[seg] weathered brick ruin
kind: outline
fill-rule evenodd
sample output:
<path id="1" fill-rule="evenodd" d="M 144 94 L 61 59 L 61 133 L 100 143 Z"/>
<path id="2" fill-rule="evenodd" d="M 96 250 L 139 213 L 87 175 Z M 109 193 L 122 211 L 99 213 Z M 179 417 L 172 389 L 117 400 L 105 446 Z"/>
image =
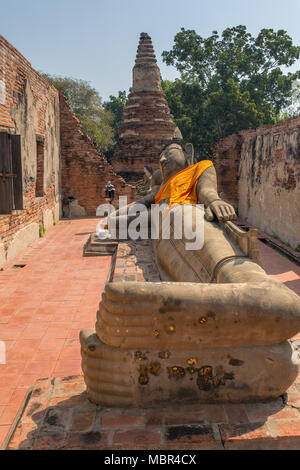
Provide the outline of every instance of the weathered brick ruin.
<path id="1" fill-rule="evenodd" d="M 105 157 L 101 154 L 90 138 L 81 132 L 81 126 L 80 122 L 73 113 L 65 97 L 60 93 L 60 118 L 61 140 L 61 177 L 62 199 L 72 196 L 76 199 L 77 203 L 71 210 L 71 215 L 75 216 L 82 215 L 95 215 L 97 207 L 102 204 L 107 202 L 104 189 L 109 180 L 115 186 L 115 201 L 121 196 L 127 196 L 129 202 L 135 201 L 135 187 L 126 183 L 123 178 L 115 173 L 112 167 L 107 161 Z"/>
<path id="2" fill-rule="evenodd" d="M 217 142 L 214 147 L 213 159 L 216 169 L 218 177 L 218 189 L 220 197 L 224 198 L 236 207 L 238 206 L 238 174 L 240 158 L 241 144 L 241 135 L 234 134 Z"/>
<path id="3" fill-rule="evenodd" d="M 0 35 L 0 215 L 0 269 L 40 236 L 40 230 L 50 228 L 63 215 L 62 210 L 61 199 L 72 195 L 74 199 L 68 212 L 69 216 L 95 215 L 98 205 L 106 202 L 104 187 L 109 180 L 114 184 L 116 200 L 120 195 L 127 196 L 130 203 L 135 197 L 135 188 L 129 185 L 118 175 L 113 170 L 88 137 L 82 134 L 80 124 L 63 96 L 59 96 L 58 91 L 45 80 L 16 49 Z"/>
<path id="4" fill-rule="evenodd" d="M 112 159 L 112 165 L 116 172 L 122 176 L 126 181 L 131 183 L 140 180 L 143 175 L 143 169 L 146 164 L 151 165 L 154 169 L 158 168 L 158 158 L 161 151 L 174 134 L 175 126 L 160 82 L 160 71 L 157 65 L 151 39 L 147 33 L 141 33 L 133 74 L 133 85 L 123 115 L 123 119 L 119 131 L 119 138 L 115 152 Z"/>
<path id="5" fill-rule="evenodd" d="M 295 248 L 300 242 L 300 115 L 273 126 L 264 126 L 254 130 L 241 131 L 236 135 L 229 136 L 216 144 L 213 157 L 218 174 L 219 190 L 226 199 L 231 202 L 238 208 L 239 216 L 249 223 L 256 226 L 270 235 L 276 237 Z"/>
<path id="6" fill-rule="evenodd" d="M 1 36 L 0 37 L 0 156 L 0 268 L 12 259 L 27 246 L 39 237 L 39 224 L 43 225 L 47 230 L 59 217 L 59 98 L 57 90 L 53 87 L 35 71 L 23 56 Z"/>

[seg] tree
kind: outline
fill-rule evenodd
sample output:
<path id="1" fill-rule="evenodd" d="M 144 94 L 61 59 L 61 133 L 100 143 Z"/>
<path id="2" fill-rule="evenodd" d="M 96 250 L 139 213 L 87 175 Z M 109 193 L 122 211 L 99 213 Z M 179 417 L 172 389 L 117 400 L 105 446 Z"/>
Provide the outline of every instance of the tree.
<path id="1" fill-rule="evenodd" d="M 111 112 L 113 115 L 113 124 L 115 140 L 119 139 L 118 138 L 118 130 L 121 124 L 122 120 L 123 113 L 126 103 L 127 99 L 127 95 L 126 91 L 120 91 L 119 90 L 117 98 L 116 96 L 110 95 L 109 99 L 110 100 L 103 103 L 104 109 Z"/>
<path id="2" fill-rule="evenodd" d="M 112 147 L 114 138 L 114 131 L 113 126 L 114 116 L 110 111 L 105 109 L 102 103 L 102 99 L 98 92 L 86 81 L 66 77 L 52 76 L 45 73 L 40 74 L 45 78 L 54 86 L 65 95 L 74 113 L 81 123 L 83 132 L 91 137 L 96 143 L 101 152 L 106 153 Z"/>
<path id="3" fill-rule="evenodd" d="M 112 123 L 113 131 L 113 139 L 114 141 L 108 152 L 106 154 L 108 161 L 110 161 L 115 149 L 118 139 L 118 131 L 122 121 L 123 112 L 126 104 L 127 99 L 127 95 L 126 91 L 119 91 L 117 96 L 110 95 L 109 100 L 103 103 L 104 109 L 111 113 L 113 117 Z"/>
<path id="4" fill-rule="evenodd" d="M 204 111 L 205 107 L 205 94 L 198 83 L 188 84 L 181 80 L 177 79 L 174 82 L 166 80 L 162 80 L 162 87 L 175 121 L 186 140 L 193 142 L 197 157 L 201 155 L 209 155 L 211 141 L 215 140 L 217 136 L 207 121 L 207 116 Z"/>
<path id="5" fill-rule="evenodd" d="M 212 144 L 219 139 L 243 129 L 254 128 L 261 125 L 275 123 L 283 109 L 290 105 L 292 97 L 292 85 L 295 79 L 300 76 L 300 72 L 284 74 L 281 67 L 290 66 L 299 58 L 300 47 L 294 46 L 291 39 L 284 30 L 262 29 L 256 38 L 251 35 L 243 25 L 225 29 L 220 37 L 217 31 L 213 31 L 211 36 L 205 39 L 192 30 L 183 29 L 175 36 L 172 50 L 163 52 L 162 56 L 167 65 L 174 65 L 181 74 L 181 79 L 174 82 L 162 82 L 172 112 L 179 127 L 181 122 L 185 127 L 188 137 L 192 136 L 198 154 L 210 154 Z"/>
<path id="6" fill-rule="evenodd" d="M 286 108 L 284 110 L 283 117 L 292 117 L 297 116 L 300 112 L 300 80 L 295 80 L 292 86 L 291 101 L 290 105 Z"/>

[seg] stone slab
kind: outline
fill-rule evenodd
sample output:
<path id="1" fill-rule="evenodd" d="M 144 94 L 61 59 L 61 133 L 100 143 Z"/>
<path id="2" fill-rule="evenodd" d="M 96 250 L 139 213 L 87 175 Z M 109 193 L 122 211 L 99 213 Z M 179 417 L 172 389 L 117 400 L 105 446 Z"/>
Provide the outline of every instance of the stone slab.
<path id="1" fill-rule="evenodd" d="M 161 281 L 159 273 L 156 266 L 153 262 L 154 257 L 151 240 L 141 240 L 136 242 L 132 241 L 120 241 L 116 253 L 115 266 L 114 268 L 112 281 L 115 282 L 125 281 L 150 282 L 159 282 Z"/>
<path id="2" fill-rule="evenodd" d="M 99 240 L 97 237 L 96 233 L 93 233 L 89 238 L 83 249 L 83 255 L 87 257 L 88 256 L 103 256 L 112 255 L 114 254 L 116 250 L 118 245 L 118 241 L 116 240 Z"/>

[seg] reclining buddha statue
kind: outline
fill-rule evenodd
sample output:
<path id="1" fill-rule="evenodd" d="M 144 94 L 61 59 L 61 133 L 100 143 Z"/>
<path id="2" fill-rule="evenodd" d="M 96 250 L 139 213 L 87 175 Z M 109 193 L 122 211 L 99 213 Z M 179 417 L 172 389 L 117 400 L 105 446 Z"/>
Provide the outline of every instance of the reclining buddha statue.
<path id="1" fill-rule="evenodd" d="M 93 402 L 105 406 L 130 407 L 150 407 L 170 403 L 242 403 L 274 399 L 284 393 L 294 381 L 299 369 L 293 358 L 293 351 L 289 340 L 300 331 L 300 298 L 279 281 L 269 278 L 260 264 L 255 232 L 244 233 L 231 222 L 236 218 L 234 208 L 218 196 L 216 172 L 212 161 L 204 160 L 193 164 L 193 145 L 177 137 L 160 153 L 161 185 L 154 185 L 136 201 L 145 204 L 144 217 L 148 218 L 150 227 L 153 222 L 150 216 L 152 207 L 162 208 L 162 215 L 156 228 L 156 235 L 153 240 L 153 260 L 160 274 L 160 282 L 107 282 L 99 308 L 95 330 L 82 330 L 80 336 L 82 351 L 82 366 L 89 399 Z M 191 249 L 184 229 L 178 237 L 177 215 L 190 233 L 197 233 L 197 219 L 202 221 L 202 244 Z M 136 217 L 130 214 L 131 204 L 109 215 L 109 226 L 118 229 L 125 219 L 128 224 Z M 170 236 L 165 236 L 164 231 L 169 223 L 171 227 Z M 163 223 L 171 215 L 168 224 Z"/>

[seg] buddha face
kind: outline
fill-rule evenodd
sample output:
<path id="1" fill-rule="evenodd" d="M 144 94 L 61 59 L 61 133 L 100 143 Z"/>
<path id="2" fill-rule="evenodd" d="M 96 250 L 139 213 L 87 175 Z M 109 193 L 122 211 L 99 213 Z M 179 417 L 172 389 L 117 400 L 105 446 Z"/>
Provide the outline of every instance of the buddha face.
<path id="1" fill-rule="evenodd" d="M 167 181 L 171 177 L 180 171 L 187 167 L 187 163 L 185 155 L 180 145 L 176 144 L 171 144 L 160 154 L 160 166 L 164 181 Z"/>

